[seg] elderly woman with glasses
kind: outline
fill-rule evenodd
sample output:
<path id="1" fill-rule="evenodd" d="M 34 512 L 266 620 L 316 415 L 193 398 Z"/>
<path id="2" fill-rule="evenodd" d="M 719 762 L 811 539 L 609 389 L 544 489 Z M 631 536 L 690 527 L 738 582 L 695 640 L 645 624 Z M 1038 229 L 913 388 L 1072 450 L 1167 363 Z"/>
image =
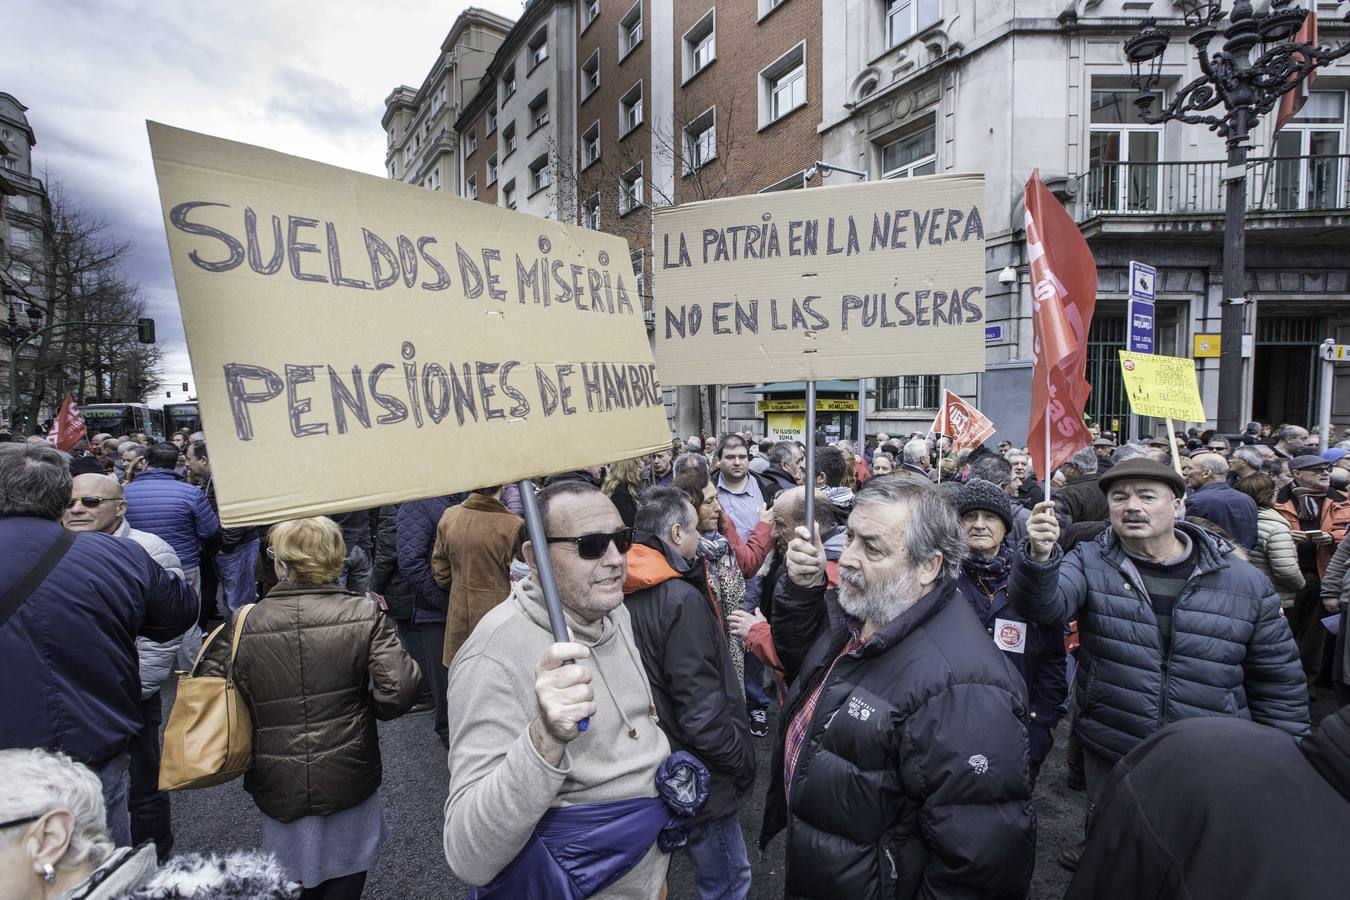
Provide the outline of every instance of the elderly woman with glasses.
<path id="1" fill-rule="evenodd" d="M 401 646 L 394 623 L 373 600 L 337 587 L 346 554 L 340 527 L 327 517 L 285 521 L 271 528 L 269 554 L 280 583 L 260 603 L 234 613 L 246 616 L 232 675 L 249 707 L 254 724 L 254 763 L 243 782 L 262 814 L 263 849 L 275 853 L 290 876 L 305 886 L 304 898 L 358 898 L 387 833 L 380 791 L 382 772 L 376 721 L 399 717 L 413 705 L 421 678 L 417 665 Z M 231 627 L 218 632 L 197 674 L 224 675 L 228 662 Z"/>
<path id="2" fill-rule="evenodd" d="M 178 856 L 163 868 L 157 867 L 155 845 L 116 848 L 107 828 L 101 782 L 94 772 L 64 755 L 37 749 L 0 750 L 0 895 L 7 900 L 152 900 L 181 900 L 206 896 L 218 900 L 288 900 L 299 893 L 273 860 L 255 853 L 239 853 L 224 857 Z"/>

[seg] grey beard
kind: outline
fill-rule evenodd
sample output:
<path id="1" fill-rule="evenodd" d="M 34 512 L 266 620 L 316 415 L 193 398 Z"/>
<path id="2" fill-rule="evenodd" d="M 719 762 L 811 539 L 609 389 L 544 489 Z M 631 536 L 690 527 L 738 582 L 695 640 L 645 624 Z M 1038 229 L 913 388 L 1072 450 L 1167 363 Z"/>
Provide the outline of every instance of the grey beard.
<path id="1" fill-rule="evenodd" d="M 849 616 L 878 628 L 892 621 L 918 602 L 921 590 L 916 573 L 910 570 L 872 587 L 860 588 L 850 583 L 850 574 L 841 569 L 838 599 L 841 607 Z"/>

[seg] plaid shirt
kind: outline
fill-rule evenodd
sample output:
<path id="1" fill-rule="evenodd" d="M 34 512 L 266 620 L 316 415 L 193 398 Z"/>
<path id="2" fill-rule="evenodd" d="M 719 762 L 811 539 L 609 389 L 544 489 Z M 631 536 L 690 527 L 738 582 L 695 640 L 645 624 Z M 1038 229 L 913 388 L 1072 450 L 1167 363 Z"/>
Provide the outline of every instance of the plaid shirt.
<path id="1" fill-rule="evenodd" d="M 865 642 L 856 626 L 850 625 L 850 638 L 835 658 L 804 702 L 790 723 L 785 736 L 784 777 L 785 795 L 790 796 L 793 775 L 817 705 L 837 663 L 845 656 L 858 657 Z"/>

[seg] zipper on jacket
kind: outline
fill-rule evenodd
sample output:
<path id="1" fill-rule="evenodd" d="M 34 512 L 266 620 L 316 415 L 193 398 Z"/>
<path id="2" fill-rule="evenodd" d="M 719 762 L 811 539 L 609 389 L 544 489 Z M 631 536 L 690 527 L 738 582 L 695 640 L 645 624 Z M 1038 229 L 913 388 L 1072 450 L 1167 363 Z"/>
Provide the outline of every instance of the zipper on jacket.
<path id="1" fill-rule="evenodd" d="M 890 868 L 890 876 L 893 881 L 898 880 L 898 870 L 893 856 L 889 847 L 887 847 L 882 849 Z"/>

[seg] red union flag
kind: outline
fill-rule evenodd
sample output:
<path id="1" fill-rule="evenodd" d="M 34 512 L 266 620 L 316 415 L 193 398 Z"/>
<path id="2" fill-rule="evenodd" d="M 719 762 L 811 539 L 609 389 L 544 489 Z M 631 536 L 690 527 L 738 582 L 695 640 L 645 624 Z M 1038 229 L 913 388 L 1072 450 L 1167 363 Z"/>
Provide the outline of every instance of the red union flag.
<path id="1" fill-rule="evenodd" d="M 69 451 L 82 439 L 86 437 L 86 426 L 78 405 L 73 398 L 73 394 L 67 394 L 60 410 L 48 435 L 48 440 L 52 442 L 58 450 Z"/>
<path id="2" fill-rule="evenodd" d="M 1095 305 L 1096 269 L 1094 258 L 1076 224 L 1041 180 L 1038 169 L 1033 172 L 1025 187 L 1025 223 L 1033 308 L 1033 349 L 1035 361 L 1032 382 L 1031 419 L 1028 428 L 1028 444 L 1038 476 L 1046 478 L 1075 452 L 1090 444 L 1092 439 L 1081 418 L 1092 386 L 1085 379 L 1086 341 Z"/>
<path id="3" fill-rule="evenodd" d="M 975 407 L 959 396 L 949 390 L 945 390 L 943 403 L 930 429 L 934 433 L 951 438 L 953 442 L 953 449 L 958 451 L 979 445 L 996 431 L 994 424 Z"/>
<path id="4" fill-rule="evenodd" d="M 1294 87 L 1280 97 L 1274 131 L 1277 132 L 1299 113 L 1307 101 L 1310 90 L 1318 72 L 1314 69 Z M 1306 16 L 1302 25 L 1294 38 L 1294 43 L 1309 44 L 1315 46 L 1319 45 L 1318 20 L 1316 11 L 1309 11 Z M 1302 62 L 1305 58 L 1306 54 L 1296 52 L 1290 55 Z M 1290 80 L 1297 80 L 1297 73 L 1290 76 Z"/>

